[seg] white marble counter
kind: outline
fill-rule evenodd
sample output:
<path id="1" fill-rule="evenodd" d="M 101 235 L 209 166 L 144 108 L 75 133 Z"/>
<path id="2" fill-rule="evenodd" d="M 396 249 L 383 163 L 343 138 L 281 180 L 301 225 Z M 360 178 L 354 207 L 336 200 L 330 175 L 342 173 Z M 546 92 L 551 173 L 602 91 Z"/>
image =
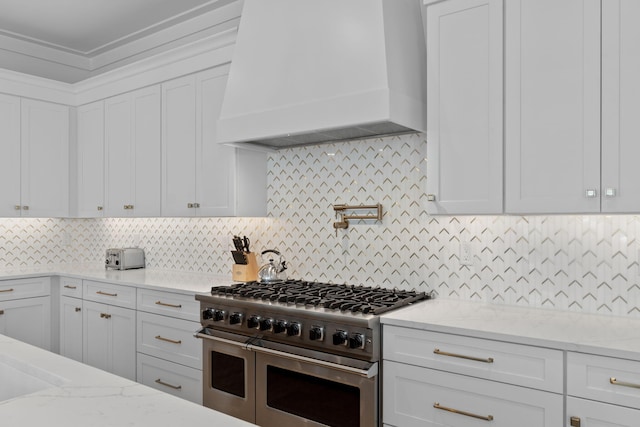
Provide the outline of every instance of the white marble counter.
<path id="1" fill-rule="evenodd" d="M 576 313 L 564 311 L 520 307 L 444 299 L 435 299 L 422 302 L 381 316 L 381 323 L 391 325 L 518 343 L 636 360 L 640 360 L 640 319 Z"/>
<path id="2" fill-rule="evenodd" d="M 212 286 L 227 285 L 233 283 L 231 276 L 223 276 L 206 273 L 145 268 L 128 270 L 106 270 L 103 263 L 79 264 L 72 264 L 67 264 L 34 266 L 8 269 L 0 269 L 0 280 L 24 278 L 42 276 L 65 276 L 134 286 L 138 287 L 156 289 L 188 294 L 203 293 L 209 293 Z"/>
<path id="3" fill-rule="evenodd" d="M 0 334 L 0 366 L 16 366 L 17 370 L 48 381 L 47 388 L 0 402 L 0 419 L 3 426 L 89 427 L 144 426 L 162 427 L 195 426 L 247 427 L 253 425 L 210 409 L 63 357 L 4 336 Z M 0 384 L 0 390 L 11 386 L 4 377 Z"/>

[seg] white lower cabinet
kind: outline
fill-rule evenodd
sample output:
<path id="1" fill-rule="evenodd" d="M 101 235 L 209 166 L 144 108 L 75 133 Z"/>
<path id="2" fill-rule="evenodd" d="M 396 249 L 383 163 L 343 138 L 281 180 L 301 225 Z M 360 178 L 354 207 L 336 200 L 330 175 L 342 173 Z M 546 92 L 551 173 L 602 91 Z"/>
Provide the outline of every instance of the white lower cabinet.
<path id="1" fill-rule="evenodd" d="M 628 427 L 640 425 L 640 361 L 630 360 L 572 352 L 567 352 L 567 416 L 568 420 L 567 425 L 574 419 L 574 424 L 578 427 Z"/>
<path id="2" fill-rule="evenodd" d="M 90 365 L 135 381 L 136 377 L 136 314 L 135 310 L 84 300 L 83 305 L 83 362 Z"/>
<path id="3" fill-rule="evenodd" d="M 564 408 L 563 377 L 563 351 L 465 336 L 446 334 L 423 330 L 383 325 L 383 393 L 382 397 L 383 421 L 386 425 L 398 427 L 438 426 L 443 427 L 471 427 L 488 425 L 502 427 L 554 427 L 563 425 Z"/>
<path id="4" fill-rule="evenodd" d="M 82 299 L 62 295 L 60 298 L 60 350 L 60 355 L 82 362 L 83 360 L 83 318 L 82 307 L 83 303 Z"/>
<path id="5" fill-rule="evenodd" d="M 137 352 L 137 381 L 154 388 L 202 405 L 202 342 L 192 334 L 200 327 L 199 318 L 199 306 L 192 295 L 172 293 L 139 288 L 137 292 Z"/>
<path id="6" fill-rule="evenodd" d="M 50 279 L 46 277 L 0 281 L 0 333 L 47 350 L 51 350 L 51 314 Z"/>
<path id="7" fill-rule="evenodd" d="M 490 420 L 492 426 L 505 427 L 554 427 L 562 425 L 563 409 L 563 395 L 552 393 L 455 374 L 388 361 L 383 362 L 383 380 L 384 384 L 383 409 L 384 419 L 387 424 L 400 427 L 446 426 L 450 427 L 483 426 Z"/>
<path id="8" fill-rule="evenodd" d="M 196 403 L 202 404 L 202 370 L 192 368 L 140 353 L 137 358 L 137 381 L 143 384 Z"/>

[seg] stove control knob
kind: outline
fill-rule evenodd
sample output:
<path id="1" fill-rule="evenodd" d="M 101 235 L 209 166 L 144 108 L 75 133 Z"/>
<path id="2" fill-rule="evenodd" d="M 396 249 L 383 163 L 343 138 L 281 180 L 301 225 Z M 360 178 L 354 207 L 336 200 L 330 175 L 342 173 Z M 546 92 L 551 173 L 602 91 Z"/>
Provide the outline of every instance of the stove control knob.
<path id="1" fill-rule="evenodd" d="M 322 327 L 318 326 L 312 326 L 309 332 L 309 336 L 310 340 L 315 341 L 323 341 L 324 339 L 324 330 Z"/>
<path id="2" fill-rule="evenodd" d="M 222 321 L 225 319 L 226 312 L 223 310 L 214 310 L 213 313 L 213 320 L 217 322 Z"/>
<path id="3" fill-rule="evenodd" d="M 287 335 L 290 336 L 301 336 L 302 334 L 302 327 L 300 323 L 294 322 L 288 325 L 286 329 L 287 329 Z"/>
<path id="4" fill-rule="evenodd" d="M 285 320 L 278 320 L 274 323 L 273 328 L 273 332 L 277 334 L 277 333 L 281 333 L 286 331 L 289 325 L 287 321 Z"/>
<path id="5" fill-rule="evenodd" d="M 243 317 L 242 313 L 237 312 L 233 312 L 235 313 L 230 314 L 229 318 L 229 322 L 231 325 L 240 324 L 242 323 L 242 317 Z"/>
<path id="6" fill-rule="evenodd" d="M 336 345 L 347 345 L 347 336 L 348 338 L 347 333 L 346 331 L 338 330 L 333 335 L 333 344 Z"/>
<path id="7" fill-rule="evenodd" d="M 364 349 L 365 347 L 365 338 L 363 334 L 357 333 L 353 333 L 349 339 L 349 347 L 352 349 Z"/>
<path id="8" fill-rule="evenodd" d="M 261 319 L 259 329 L 262 331 L 271 331 L 273 327 L 273 319 L 269 318 L 267 318 L 262 320 Z"/>
<path id="9" fill-rule="evenodd" d="M 256 315 L 252 315 L 247 321 L 247 327 L 251 329 L 257 329 L 260 327 L 260 323 L 261 317 Z"/>
<path id="10" fill-rule="evenodd" d="M 210 308 L 207 308 L 202 311 L 202 319 L 205 320 L 213 319 L 214 315 L 214 309 Z"/>

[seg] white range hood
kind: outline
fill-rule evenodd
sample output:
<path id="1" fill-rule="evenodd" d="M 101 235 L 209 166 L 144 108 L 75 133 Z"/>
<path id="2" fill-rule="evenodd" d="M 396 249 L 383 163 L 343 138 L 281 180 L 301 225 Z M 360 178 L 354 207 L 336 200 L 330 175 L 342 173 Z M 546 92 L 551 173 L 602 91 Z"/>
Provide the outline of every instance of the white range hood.
<path id="1" fill-rule="evenodd" d="M 245 0 L 227 86 L 218 126 L 218 139 L 220 143 L 232 144 L 239 143 L 277 148 L 426 130 L 426 52 L 419 0 Z"/>

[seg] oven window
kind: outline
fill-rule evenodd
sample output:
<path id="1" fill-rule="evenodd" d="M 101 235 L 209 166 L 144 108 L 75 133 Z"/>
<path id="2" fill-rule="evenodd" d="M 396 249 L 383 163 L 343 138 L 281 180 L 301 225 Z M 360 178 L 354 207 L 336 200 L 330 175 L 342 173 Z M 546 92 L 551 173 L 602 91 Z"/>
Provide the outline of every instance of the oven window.
<path id="1" fill-rule="evenodd" d="M 244 398 L 245 396 L 245 374 L 244 359 L 223 353 L 211 351 L 211 384 L 212 388 L 219 390 Z"/>
<path id="2" fill-rule="evenodd" d="M 333 427 L 360 427 L 360 392 L 359 388 L 316 377 L 271 366 L 267 366 L 267 406 Z"/>

